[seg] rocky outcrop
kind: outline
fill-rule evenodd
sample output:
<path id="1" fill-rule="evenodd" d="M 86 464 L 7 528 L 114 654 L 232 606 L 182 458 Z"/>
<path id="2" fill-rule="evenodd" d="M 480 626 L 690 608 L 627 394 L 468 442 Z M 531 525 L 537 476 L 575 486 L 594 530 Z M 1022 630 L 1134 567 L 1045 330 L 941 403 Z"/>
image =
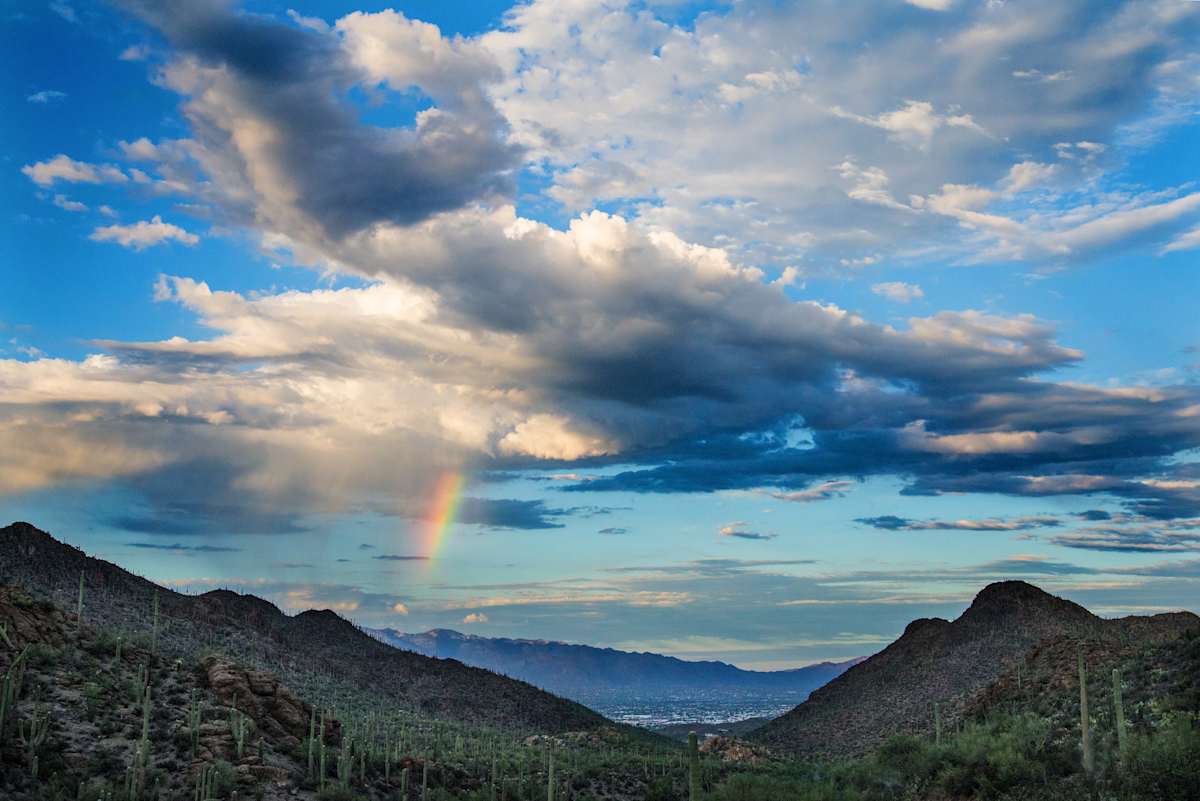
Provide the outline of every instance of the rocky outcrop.
<path id="1" fill-rule="evenodd" d="M 771 757 L 768 749 L 733 737 L 715 736 L 706 739 L 699 747 L 701 753 L 715 756 L 725 763 L 746 764 L 755 765 L 764 763 Z"/>
<path id="2" fill-rule="evenodd" d="M 210 656 L 201 662 L 201 685 L 207 687 L 222 705 L 240 710 L 252 719 L 256 733 L 269 739 L 279 747 L 290 749 L 298 745 L 308 734 L 312 707 L 300 699 L 275 676 L 262 671 L 250 670 L 222 657 Z M 333 745 L 340 743 L 340 727 L 336 720 L 326 720 L 326 743 Z"/>

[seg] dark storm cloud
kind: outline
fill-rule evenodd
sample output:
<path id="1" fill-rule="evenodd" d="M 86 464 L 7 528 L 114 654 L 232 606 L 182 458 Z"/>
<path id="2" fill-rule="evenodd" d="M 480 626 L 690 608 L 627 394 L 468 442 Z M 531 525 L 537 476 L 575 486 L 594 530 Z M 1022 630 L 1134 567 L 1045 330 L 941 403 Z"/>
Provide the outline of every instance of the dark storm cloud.
<path id="1" fill-rule="evenodd" d="M 395 561 L 426 561 L 430 558 L 428 556 L 410 555 L 383 554 L 371 557 L 376 560 Z"/>
<path id="2" fill-rule="evenodd" d="M 519 151 L 504 142 L 505 122 L 483 97 L 478 84 L 497 78 L 496 69 L 481 61 L 463 66 L 462 84 L 421 87 L 435 96 L 440 112 L 423 118 L 413 129 L 386 129 L 363 124 L 346 94 L 354 85 L 374 86 L 381 78 L 371 79 L 345 55 L 338 34 L 308 29 L 268 16 L 238 11 L 225 2 L 123 0 L 122 5 L 164 33 L 180 59 L 168 73 L 168 84 L 193 98 L 184 106 L 198 143 L 233 170 L 243 163 L 255 166 L 235 179 L 256 197 L 241 213 L 282 225 L 295 210 L 311 225 L 336 238 L 384 221 L 407 225 L 484 198 L 510 194 Z M 269 131 L 271 146 L 250 152 L 238 151 L 240 126 Z M 204 88 L 214 89 L 219 102 L 205 102 Z"/>
<path id="3" fill-rule="evenodd" d="M 565 525 L 555 519 L 571 514 L 571 510 L 547 507 L 542 500 L 497 499 L 487 498 L 464 498 L 460 504 L 456 519 L 459 523 L 476 525 L 497 529 L 514 529 L 535 530 L 561 528 Z"/>
<path id="4" fill-rule="evenodd" d="M 1200 400 L 1195 387 L 1176 387 L 1144 392 L 1111 392 L 1098 388 L 1018 380 L 992 390 L 948 391 L 941 386 L 922 393 L 865 395 L 814 402 L 803 411 L 810 441 L 797 448 L 788 440 L 788 420 L 754 437 L 723 433 L 681 442 L 661 452 L 646 451 L 642 466 L 563 487 L 569 491 L 698 492 L 759 487 L 800 489 L 822 478 L 898 475 L 906 479 L 903 495 L 933 496 L 945 493 L 987 493 L 1034 497 L 1107 494 L 1119 498 L 1129 513 L 1166 520 L 1200 515 L 1200 467 L 1172 460 L 1175 453 L 1200 446 L 1200 425 L 1191 411 Z M 864 521 L 881 528 L 899 529 L 923 524 L 886 515 Z M 1096 521 L 1103 512 L 1095 510 L 1087 514 Z M 626 455 L 624 463 L 639 463 Z"/>

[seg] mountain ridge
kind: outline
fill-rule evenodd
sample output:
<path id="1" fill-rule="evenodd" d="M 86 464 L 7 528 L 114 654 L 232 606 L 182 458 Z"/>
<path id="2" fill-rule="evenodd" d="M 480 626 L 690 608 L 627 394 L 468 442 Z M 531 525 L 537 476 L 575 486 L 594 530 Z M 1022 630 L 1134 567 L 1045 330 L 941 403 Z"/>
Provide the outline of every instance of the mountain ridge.
<path id="1" fill-rule="evenodd" d="M 311 675 L 331 674 L 357 686 L 379 692 L 392 703 L 419 713 L 472 724 L 497 725 L 531 733 L 589 730 L 613 724 L 608 719 L 576 702 L 561 698 L 522 681 L 453 661 L 439 660 L 391 647 L 360 631 L 354 624 L 329 610 L 307 610 L 291 617 L 265 599 L 220 588 L 195 596 L 180 594 L 61 541 L 28 523 L 18 522 L 0 529 L 0 584 L 17 584 L 36 597 L 73 609 L 82 573 L 85 593 L 85 617 L 94 616 L 120 622 L 128 630 L 147 634 L 156 608 L 162 625 L 158 637 L 165 652 L 190 653 L 215 644 L 252 664 L 276 672 L 302 690 Z"/>
<path id="2" fill-rule="evenodd" d="M 691 661 L 652 652 L 637 652 L 550 640 L 482 636 L 442 628 L 415 633 L 366 628 L 365 632 L 393 646 L 444 659 L 453 659 L 525 681 L 554 693 L 602 708 L 623 706 L 635 699 L 654 707 L 654 699 L 660 699 L 658 706 L 670 706 L 670 699 L 697 693 L 725 696 L 724 701 L 737 697 L 751 704 L 764 703 L 777 709 L 790 706 L 858 661 L 826 662 L 780 671 L 751 671 L 717 660 Z"/>
<path id="3" fill-rule="evenodd" d="M 989 584 L 977 594 L 968 608 L 952 621 L 932 617 L 912 621 L 897 640 L 817 690 L 794 709 L 754 731 L 749 738 L 784 752 L 820 755 L 861 754 L 897 733 L 928 734 L 934 729 L 935 707 L 945 726 L 954 724 L 1004 675 L 1013 672 L 1039 649 L 1069 641 L 1109 643 L 1111 652 L 1131 642 L 1148 643 L 1169 639 L 1200 625 L 1200 618 L 1187 611 L 1104 620 L 1079 605 L 1020 580 Z"/>

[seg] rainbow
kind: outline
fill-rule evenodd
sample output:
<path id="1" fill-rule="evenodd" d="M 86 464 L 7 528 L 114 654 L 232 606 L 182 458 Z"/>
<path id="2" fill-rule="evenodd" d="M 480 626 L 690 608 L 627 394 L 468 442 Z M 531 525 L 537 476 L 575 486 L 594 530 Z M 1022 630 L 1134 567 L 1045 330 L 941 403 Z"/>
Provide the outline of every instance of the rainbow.
<path id="1" fill-rule="evenodd" d="M 458 471 L 447 471 L 440 476 L 435 484 L 429 510 L 423 522 L 425 539 L 425 554 L 430 561 L 435 560 L 448 532 L 456 517 L 464 484 L 464 475 Z"/>

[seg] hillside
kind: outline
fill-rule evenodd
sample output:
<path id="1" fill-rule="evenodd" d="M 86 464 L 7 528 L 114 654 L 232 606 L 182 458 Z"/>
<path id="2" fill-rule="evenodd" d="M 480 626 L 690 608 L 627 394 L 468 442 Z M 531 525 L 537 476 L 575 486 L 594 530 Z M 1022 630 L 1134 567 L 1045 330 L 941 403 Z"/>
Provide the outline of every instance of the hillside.
<path id="1" fill-rule="evenodd" d="M 445 629 L 408 634 L 391 629 L 365 629 L 371 635 L 392 646 L 435 657 L 448 658 L 519 679 L 562 696 L 601 706 L 631 697 L 671 696 L 697 692 L 736 694 L 792 694 L 799 699 L 842 673 L 860 659 L 837 663 L 827 662 L 784 671 L 748 671 L 720 661 L 688 661 L 655 653 L 626 651 L 553 641 L 482 637 Z"/>
<path id="2" fill-rule="evenodd" d="M 84 619 L 142 634 L 151 632 L 156 597 L 160 616 L 160 646 L 165 654 L 190 657 L 204 649 L 217 648 L 251 665 L 274 671 L 299 690 L 330 692 L 337 686 L 370 691 L 390 705 L 440 719 L 502 727 L 509 731 L 539 733 L 594 729 L 607 725 L 606 719 L 579 704 L 564 700 L 523 682 L 453 661 L 435 659 L 383 645 L 331 611 L 309 611 L 290 617 L 262 598 L 220 590 L 189 597 L 156 585 L 117 566 L 89 556 L 24 522 L 0 528 L 0 584 L 17 584 L 31 595 L 73 609 L 82 574 L 85 600 Z"/>
<path id="3" fill-rule="evenodd" d="M 1087 643 L 1093 667 L 1124 652 L 1170 640 L 1200 624 L 1198 617 L 1187 612 L 1106 620 L 1073 603 L 1051 595 L 1025 582 L 1011 581 L 987 585 L 968 608 L 957 620 L 923 619 L 912 621 L 898 640 L 813 693 L 804 703 L 749 735 L 751 739 L 786 753 L 840 755 L 864 753 L 897 733 L 927 734 L 933 731 L 936 703 L 945 726 L 954 726 L 969 713 L 974 715 L 989 707 L 987 697 L 999 680 L 1026 672 L 1025 663 L 1051 653 L 1074 655 L 1075 643 Z M 1046 693 L 1069 698 L 1070 667 L 1054 687 L 1047 686 Z"/>

